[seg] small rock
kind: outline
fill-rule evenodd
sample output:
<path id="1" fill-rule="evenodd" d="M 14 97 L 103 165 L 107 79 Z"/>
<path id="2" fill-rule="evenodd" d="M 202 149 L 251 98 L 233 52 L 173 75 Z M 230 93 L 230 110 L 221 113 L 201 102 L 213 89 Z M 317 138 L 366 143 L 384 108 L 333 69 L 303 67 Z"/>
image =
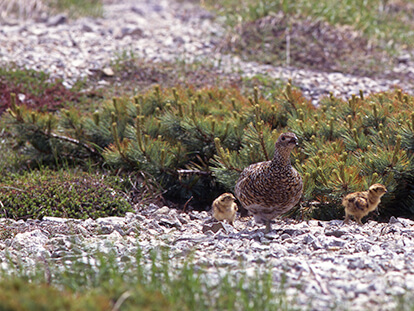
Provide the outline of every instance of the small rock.
<path id="1" fill-rule="evenodd" d="M 212 223 L 204 223 L 202 228 L 202 232 L 205 233 L 208 231 L 213 231 L 211 232 L 216 233 L 221 229 L 223 230 L 223 232 L 227 233 L 231 232 L 229 227 L 230 226 L 221 222 L 214 222 Z"/>
<path id="2" fill-rule="evenodd" d="M 280 237 L 281 240 L 284 241 L 291 238 L 291 237 L 292 236 L 287 233 L 283 233 Z"/>
<path id="3" fill-rule="evenodd" d="M 255 232 L 252 236 L 251 234 L 251 239 L 258 241 L 262 241 L 260 240 L 265 236 L 264 232 L 260 231 Z"/>
<path id="4" fill-rule="evenodd" d="M 329 220 L 329 225 L 332 226 L 339 226 L 343 225 L 344 221 L 343 223 L 343 220 L 331 220 L 330 222 Z"/>
<path id="5" fill-rule="evenodd" d="M 114 76 L 115 73 L 114 72 L 112 69 L 113 68 L 107 67 L 106 67 L 102 69 L 102 72 L 105 76 L 110 77 Z"/>
<path id="6" fill-rule="evenodd" d="M 345 246 L 346 244 L 346 242 L 342 240 L 335 238 L 333 238 L 333 239 L 329 241 L 326 245 L 326 248 L 337 247 L 341 248 Z"/>
<path id="7" fill-rule="evenodd" d="M 176 219 L 177 220 L 170 220 L 165 218 L 161 218 L 158 223 L 160 224 L 158 225 L 164 226 L 170 228 L 176 228 L 180 230 L 181 230 L 182 226 L 180 222 Z"/>
<path id="8" fill-rule="evenodd" d="M 113 217 L 103 217 L 96 219 L 96 222 L 99 224 L 119 225 L 125 225 L 125 218 L 123 217 L 111 216 Z"/>
<path id="9" fill-rule="evenodd" d="M 160 208 L 155 211 L 155 214 L 168 214 L 170 210 L 168 206 L 164 206 Z"/>
<path id="10" fill-rule="evenodd" d="M 181 216 L 177 216 L 177 219 L 182 223 L 180 224 L 186 225 L 184 224 L 188 224 L 188 220 L 185 218 Z"/>
<path id="11" fill-rule="evenodd" d="M 144 14 L 145 14 L 143 10 L 136 6 L 132 6 L 131 9 L 131 11 L 139 15 L 144 16 Z"/>
<path id="12" fill-rule="evenodd" d="M 409 62 L 411 58 L 411 55 L 407 53 L 405 54 L 404 54 L 397 56 L 397 59 L 399 63 L 401 63 L 405 64 Z"/>
<path id="13" fill-rule="evenodd" d="M 306 244 L 309 244 L 315 241 L 316 239 L 312 234 L 308 234 L 303 238 L 303 242 Z"/>
<path id="14" fill-rule="evenodd" d="M 65 223 L 70 219 L 66 218 L 57 217 L 49 216 L 45 216 L 44 218 L 43 216 L 43 221 L 47 221 L 59 223 Z"/>
<path id="15" fill-rule="evenodd" d="M 130 36 L 135 38 L 144 36 L 143 35 L 143 30 L 139 28 L 135 27 L 132 28 L 128 27 L 120 27 L 122 28 L 117 28 L 114 32 L 114 38 L 117 39 L 122 39 L 126 36 Z"/>
<path id="16" fill-rule="evenodd" d="M 87 32 L 93 32 L 93 28 L 89 25 L 87 24 L 83 24 L 81 28 L 82 31 Z"/>
<path id="17" fill-rule="evenodd" d="M 293 237 L 304 234 L 305 232 L 305 231 L 298 229 L 292 229 L 288 228 L 290 229 L 285 229 L 283 230 L 283 234 L 287 234 Z"/>
<path id="18" fill-rule="evenodd" d="M 278 233 L 274 231 L 269 231 L 271 232 L 265 233 L 264 237 L 270 240 L 272 240 L 276 239 L 280 236 L 279 235 Z"/>
<path id="19" fill-rule="evenodd" d="M 389 221 L 389 224 L 401 224 L 401 223 L 398 219 L 393 216 L 392 215 Z"/>
<path id="20" fill-rule="evenodd" d="M 347 231 L 343 230 L 333 230 L 331 231 L 325 231 L 325 235 L 328 236 L 334 236 L 339 238 L 340 237 L 343 235 L 348 233 Z"/>
<path id="21" fill-rule="evenodd" d="M 14 238 L 11 243 L 11 247 L 19 249 L 27 249 L 30 253 L 34 253 L 38 254 L 46 251 L 45 247 L 44 247 L 48 240 L 48 237 L 41 230 L 37 229 L 32 231 L 21 233 L 16 234 Z"/>
<path id="22" fill-rule="evenodd" d="M 59 25 L 64 24 L 67 22 L 67 16 L 64 14 L 60 14 L 49 18 L 46 24 L 46 25 L 50 27 L 54 27 Z"/>
<path id="23" fill-rule="evenodd" d="M 106 224 L 104 224 L 100 226 L 98 230 L 99 230 L 99 233 L 104 235 L 112 233 L 114 231 L 114 227 L 112 225 Z"/>

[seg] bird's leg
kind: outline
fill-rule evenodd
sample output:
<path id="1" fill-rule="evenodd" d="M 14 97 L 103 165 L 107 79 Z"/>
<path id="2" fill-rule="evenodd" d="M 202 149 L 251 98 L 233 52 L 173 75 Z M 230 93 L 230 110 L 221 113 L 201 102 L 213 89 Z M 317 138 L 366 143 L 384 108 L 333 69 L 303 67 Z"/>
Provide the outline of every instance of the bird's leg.
<path id="1" fill-rule="evenodd" d="M 270 220 L 266 220 L 265 223 L 266 227 L 265 229 L 265 233 L 269 233 L 271 230 L 271 222 Z"/>
<path id="2" fill-rule="evenodd" d="M 350 219 L 349 216 L 350 215 L 346 213 L 345 219 L 344 222 L 346 224 L 348 224 Z"/>

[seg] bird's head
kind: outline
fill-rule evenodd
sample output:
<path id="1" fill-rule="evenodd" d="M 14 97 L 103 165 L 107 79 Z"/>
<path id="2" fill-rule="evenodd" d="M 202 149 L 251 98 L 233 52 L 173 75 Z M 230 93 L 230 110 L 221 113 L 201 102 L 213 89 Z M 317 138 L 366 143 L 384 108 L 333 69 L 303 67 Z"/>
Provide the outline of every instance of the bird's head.
<path id="1" fill-rule="evenodd" d="M 298 145 L 298 140 L 297 136 L 293 133 L 292 132 L 288 132 L 286 133 L 282 133 L 279 137 L 275 144 L 276 148 L 286 148 L 290 150 L 294 148 L 294 147 Z"/>
<path id="2" fill-rule="evenodd" d="M 236 200 L 236 199 L 233 194 L 229 193 L 224 193 L 226 194 L 221 195 L 221 197 L 220 201 L 224 203 L 233 202 Z"/>
<path id="3" fill-rule="evenodd" d="M 369 187 L 369 192 L 377 197 L 380 197 L 384 195 L 387 191 L 386 187 L 384 185 L 380 184 L 376 183 L 378 184 L 374 184 Z"/>

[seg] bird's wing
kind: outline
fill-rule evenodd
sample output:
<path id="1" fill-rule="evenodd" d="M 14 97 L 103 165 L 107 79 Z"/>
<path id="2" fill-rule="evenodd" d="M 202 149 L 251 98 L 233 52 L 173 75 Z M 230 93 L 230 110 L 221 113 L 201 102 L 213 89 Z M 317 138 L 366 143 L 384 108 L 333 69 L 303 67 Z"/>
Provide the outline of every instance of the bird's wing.
<path id="1" fill-rule="evenodd" d="M 224 210 L 222 207 L 222 205 L 220 201 L 214 201 L 213 203 L 213 207 L 216 211 L 221 212 L 225 211 Z"/>
<path id="2" fill-rule="evenodd" d="M 366 198 L 361 196 L 360 197 L 356 197 L 355 200 L 355 204 L 356 208 L 360 209 L 361 210 L 365 210 L 368 206 L 368 202 Z"/>
<path id="3" fill-rule="evenodd" d="M 256 179 L 260 176 L 261 169 L 263 165 L 263 162 L 259 162 L 261 163 L 256 163 L 249 166 L 243 170 L 235 186 L 235 193 L 239 200 L 245 190 L 256 183 Z"/>

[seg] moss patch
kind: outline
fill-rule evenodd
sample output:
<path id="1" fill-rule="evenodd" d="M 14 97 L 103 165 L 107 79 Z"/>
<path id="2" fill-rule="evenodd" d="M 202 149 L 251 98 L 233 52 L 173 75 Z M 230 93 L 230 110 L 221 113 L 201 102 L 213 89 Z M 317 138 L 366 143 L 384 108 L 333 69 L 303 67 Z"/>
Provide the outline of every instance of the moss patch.
<path id="1" fill-rule="evenodd" d="M 91 218 L 95 219 L 100 217 L 111 216 L 124 216 L 127 211 L 131 211 L 131 206 L 121 194 L 119 183 L 117 180 L 103 179 L 95 175 L 81 172 L 77 172 L 76 175 L 66 171 L 55 172 L 48 170 L 34 171 L 20 175 L 4 177 L 0 185 L 0 200 L 2 207 L 0 215 L 14 219 L 41 218 L 48 216 L 64 217 L 84 219 Z"/>

